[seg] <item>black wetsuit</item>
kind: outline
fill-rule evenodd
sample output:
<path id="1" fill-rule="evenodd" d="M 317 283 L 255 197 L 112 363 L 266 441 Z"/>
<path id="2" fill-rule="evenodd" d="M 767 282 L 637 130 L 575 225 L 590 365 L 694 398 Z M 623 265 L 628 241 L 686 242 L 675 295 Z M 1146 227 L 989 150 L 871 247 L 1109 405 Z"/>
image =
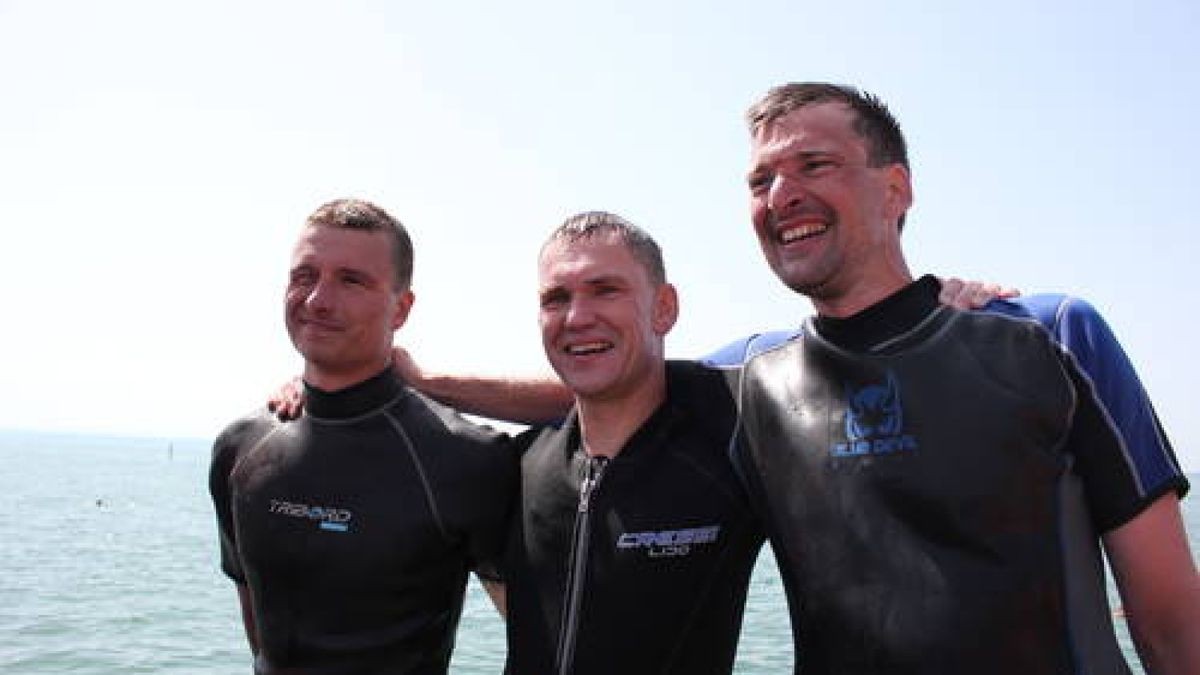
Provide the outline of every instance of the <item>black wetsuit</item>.
<path id="1" fill-rule="evenodd" d="M 734 421 L 732 400 L 722 374 L 695 363 L 668 364 L 668 398 L 611 461 L 589 459 L 580 447 L 578 422 L 573 412 L 561 429 L 544 429 L 522 459 L 522 505 L 513 527 L 506 557 L 509 653 L 506 671 L 515 675 L 655 673 L 729 673 L 732 667 L 749 577 L 764 536 L 728 459 L 727 448 Z"/>
<path id="2" fill-rule="evenodd" d="M 264 411 L 231 424 L 216 441 L 209 484 L 220 524 L 222 568 L 235 582 L 249 585 L 260 644 L 256 673 L 444 673 L 447 669 L 469 568 L 494 564 L 516 488 L 516 458 L 503 436 L 465 421 L 454 412 L 406 388 L 389 371 L 332 395 L 307 386 L 306 415 L 293 422 L 280 424 Z"/>
<path id="3" fill-rule="evenodd" d="M 843 320 L 820 318 L 805 326 L 803 338 L 764 352 L 747 362 L 742 385 L 739 460 L 755 498 L 764 507 L 792 612 L 797 644 L 797 672 L 812 674 L 1045 674 L 1129 672 L 1113 635 L 1096 535 L 1130 519 L 1156 496 L 1143 492 L 1113 425 L 1097 404 L 1090 383 L 1038 322 L 985 313 L 962 313 L 936 304 L 937 282 L 925 278 L 859 315 Z"/>

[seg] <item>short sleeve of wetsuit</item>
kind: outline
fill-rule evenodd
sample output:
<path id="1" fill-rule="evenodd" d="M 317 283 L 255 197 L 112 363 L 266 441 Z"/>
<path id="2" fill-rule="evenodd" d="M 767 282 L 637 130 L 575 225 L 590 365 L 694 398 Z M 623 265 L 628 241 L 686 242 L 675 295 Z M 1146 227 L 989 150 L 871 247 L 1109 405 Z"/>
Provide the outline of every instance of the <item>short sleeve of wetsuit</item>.
<path id="1" fill-rule="evenodd" d="M 513 519 L 520 518 L 521 502 L 520 489 L 520 460 L 542 433 L 551 428 L 555 428 L 559 424 L 553 424 L 532 427 L 521 432 L 511 438 L 509 443 L 517 473 L 517 486 L 514 490 L 513 506 L 509 517 L 503 527 L 503 545 L 511 544 L 509 538 L 513 525 Z M 481 577 L 493 581 L 503 582 L 508 575 L 505 568 L 509 552 L 500 545 L 497 555 L 487 560 L 485 566 L 476 569 L 476 573 Z"/>
<path id="2" fill-rule="evenodd" d="M 1174 479 L 1147 485 L 1139 468 L 1111 417 L 1106 414 L 1091 382 L 1081 371 L 1073 360 L 1064 356 L 1064 364 L 1078 393 L 1076 408 L 1067 443 L 1067 449 L 1074 457 L 1073 469 L 1082 479 L 1089 509 L 1098 531 L 1102 533 L 1109 531 L 1129 521 L 1166 492 L 1175 490 L 1181 493 L 1187 490 L 1187 482 L 1181 475 Z"/>
<path id="3" fill-rule="evenodd" d="M 476 517 L 469 533 L 468 551 L 474 572 L 481 578 L 489 581 L 503 582 L 501 567 L 504 543 L 507 538 L 509 519 L 517 505 L 519 485 L 519 457 L 512 438 L 500 435 L 480 449 L 487 455 L 481 463 L 477 491 L 474 497 Z"/>
<path id="4" fill-rule="evenodd" d="M 1148 396 L 1131 362 L 1105 320 L 1093 306 L 1078 298 L 1060 295 L 1053 308 L 1052 331 L 1058 341 L 1079 365 L 1081 372 L 1090 382 L 1102 412 L 1116 428 L 1148 503 L 1170 490 L 1175 490 L 1181 498 L 1187 493 L 1188 483 Z M 1036 304 L 1039 299 L 1035 296 L 1029 303 Z"/>
<path id="5" fill-rule="evenodd" d="M 221 570 L 237 583 L 246 583 L 238 552 L 232 512 L 232 497 L 230 485 L 230 477 L 240 455 L 250 444 L 254 443 L 264 435 L 271 425 L 262 421 L 264 416 L 269 417 L 270 413 L 263 412 L 249 415 L 226 427 L 214 442 L 209 477 L 209 489 L 217 519 Z"/>
<path id="6" fill-rule="evenodd" d="M 245 577 L 240 564 L 232 519 L 231 497 L 229 478 L 237 456 L 237 449 L 232 442 L 230 430 L 226 429 L 214 442 L 209 478 L 209 489 L 217 519 L 221 568 L 227 576 L 239 583 L 245 583 Z"/>

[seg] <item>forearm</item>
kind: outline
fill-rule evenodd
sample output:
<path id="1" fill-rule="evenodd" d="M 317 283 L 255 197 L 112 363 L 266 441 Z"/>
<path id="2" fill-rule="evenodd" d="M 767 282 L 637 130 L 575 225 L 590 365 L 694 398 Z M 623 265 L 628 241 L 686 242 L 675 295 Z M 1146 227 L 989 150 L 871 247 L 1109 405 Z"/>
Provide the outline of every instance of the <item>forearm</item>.
<path id="1" fill-rule="evenodd" d="M 1104 536 L 1104 542 L 1122 598 L 1131 633 L 1144 667 L 1151 674 L 1184 675 L 1200 674 L 1200 581 L 1186 537 L 1177 500 L 1172 492 L 1160 498 L 1131 521 Z"/>
<path id="2" fill-rule="evenodd" d="M 1152 612 L 1149 608 L 1141 610 L 1135 606 L 1126 606 L 1131 633 L 1144 668 L 1152 675 L 1191 675 L 1200 672 L 1200 588 L 1193 586 L 1190 591 L 1182 593 L 1173 607 L 1159 611 L 1141 619 L 1138 615 L 1139 611 Z"/>
<path id="3" fill-rule="evenodd" d="M 257 656 L 259 649 L 259 644 L 250 593 L 248 587 L 244 584 L 237 584 L 237 589 L 243 624 L 248 642 L 253 655 Z"/>
<path id="4" fill-rule="evenodd" d="M 573 404 L 573 396 L 557 379 L 546 376 L 536 377 L 513 377 L 457 375 L 428 371 L 421 367 L 404 347 L 393 347 L 392 366 L 395 372 L 410 386 L 435 399 L 460 411 L 499 420 L 531 424 L 542 424 L 563 418 Z"/>
<path id="5" fill-rule="evenodd" d="M 435 374 L 424 374 L 409 384 L 429 396 L 461 411 L 494 419 L 531 424 L 551 422 L 565 416 L 573 402 L 570 392 L 557 379 L 543 378 L 497 378 Z"/>
<path id="6" fill-rule="evenodd" d="M 507 618 L 506 609 L 506 587 L 503 582 L 486 579 L 482 577 L 478 577 L 481 585 L 491 600 L 496 609 L 502 618 Z"/>

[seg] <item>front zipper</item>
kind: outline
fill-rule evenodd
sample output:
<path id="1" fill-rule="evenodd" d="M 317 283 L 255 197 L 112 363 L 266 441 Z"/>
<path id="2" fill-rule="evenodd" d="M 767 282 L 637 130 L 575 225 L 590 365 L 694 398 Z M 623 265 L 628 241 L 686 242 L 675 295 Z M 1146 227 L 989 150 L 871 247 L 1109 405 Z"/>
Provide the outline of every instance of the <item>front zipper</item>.
<path id="1" fill-rule="evenodd" d="M 581 487 L 573 538 L 570 572 L 567 585 L 560 635 L 556 669 L 559 675 L 569 675 L 572 670 L 583 590 L 589 553 L 590 531 L 590 504 L 593 495 L 609 462 L 609 457 L 596 456 L 588 458 Z"/>

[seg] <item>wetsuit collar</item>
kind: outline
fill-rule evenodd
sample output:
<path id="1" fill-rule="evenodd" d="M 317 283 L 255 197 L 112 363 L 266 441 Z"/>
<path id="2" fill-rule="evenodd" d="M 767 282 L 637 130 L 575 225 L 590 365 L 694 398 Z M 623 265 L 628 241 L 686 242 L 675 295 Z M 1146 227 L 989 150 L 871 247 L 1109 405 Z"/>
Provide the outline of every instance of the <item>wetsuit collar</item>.
<path id="1" fill-rule="evenodd" d="M 402 389 L 402 383 L 389 366 L 375 376 L 351 386 L 334 392 L 323 391 L 305 382 L 306 401 L 305 406 L 308 413 L 315 417 L 327 419 L 338 419 L 351 418 L 367 413 L 392 401 Z"/>
<path id="2" fill-rule="evenodd" d="M 940 282 L 934 276 L 926 275 L 873 305 L 851 316 L 842 318 L 818 316 L 813 319 L 812 325 L 821 337 L 841 348 L 852 351 L 868 351 L 912 329 L 939 307 Z"/>
<path id="3" fill-rule="evenodd" d="M 660 403 L 651 414 L 631 435 L 622 446 L 620 450 L 612 459 L 626 462 L 641 456 L 646 450 L 659 444 L 658 439 L 672 428 L 672 424 L 679 414 L 677 407 L 672 404 L 669 392 L 666 400 Z M 586 454 L 583 445 L 577 407 L 573 408 L 564 423 L 567 433 L 567 451 Z M 668 393 L 670 390 L 670 380 L 668 380 Z"/>

